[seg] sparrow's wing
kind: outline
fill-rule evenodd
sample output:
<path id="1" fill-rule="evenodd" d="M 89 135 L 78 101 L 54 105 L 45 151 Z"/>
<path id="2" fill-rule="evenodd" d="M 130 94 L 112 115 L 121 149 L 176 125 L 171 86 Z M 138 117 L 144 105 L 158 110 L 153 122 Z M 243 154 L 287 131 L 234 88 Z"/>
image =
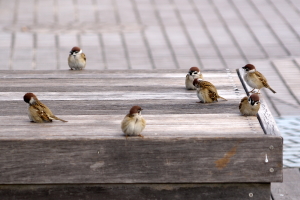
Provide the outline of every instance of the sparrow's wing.
<path id="1" fill-rule="evenodd" d="M 208 94 L 209 96 L 213 101 L 217 101 L 217 97 L 218 97 L 217 93 L 213 92 L 214 91 L 209 90 L 209 94 Z"/>
<path id="2" fill-rule="evenodd" d="M 52 121 L 49 117 L 44 111 L 43 108 L 38 105 L 32 105 L 29 107 L 29 111 L 34 121 L 38 123 L 43 123 L 45 121 L 51 122 Z"/>
<path id="3" fill-rule="evenodd" d="M 55 116 L 52 112 L 47 106 L 43 104 L 39 104 L 39 108 L 45 113 L 48 118 L 52 121 L 52 119 L 61 120 L 59 121 L 68 122 L 64 120 Z"/>
<path id="4" fill-rule="evenodd" d="M 209 90 L 209 97 L 214 101 L 218 101 L 217 98 L 221 98 L 227 101 L 226 99 L 218 95 L 217 89 L 216 89 L 214 85 L 209 82 L 205 81 L 202 81 L 205 83 L 205 87 Z"/>
<path id="5" fill-rule="evenodd" d="M 248 98 L 247 97 L 243 97 L 245 98 L 241 99 L 241 101 L 239 105 L 239 109 L 241 109 L 242 105 L 242 104 L 245 100 L 246 102 Z"/>
<path id="6" fill-rule="evenodd" d="M 81 55 L 84 60 L 86 61 L 86 57 L 84 53 L 81 54 Z"/>
<path id="7" fill-rule="evenodd" d="M 130 127 L 130 123 L 134 120 L 132 116 L 129 114 L 127 114 L 124 118 L 121 124 L 121 128 L 124 133 L 127 134 L 128 134 L 128 130 Z"/>
<path id="8" fill-rule="evenodd" d="M 206 88 L 208 91 L 208 95 L 213 101 L 217 100 L 218 94 L 216 87 L 214 85 L 207 81 L 201 81 L 200 83 L 200 87 L 202 88 Z"/>
<path id="9" fill-rule="evenodd" d="M 206 88 L 208 91 L 208 95 L 213 101 L 217 101 L 217 97 L 218 97 L 217 91 L 214 85 L 207 81 L 201 81 L 200 83 L 200 87 L 202 88 Z"/>
<path id="10" fill-rule="evenodd" d="M 146 120 L 143 118 L 141 118 L 143 129 L 142 127 L 142 131 L 145 127 L 146 125 Z"/>
<path id="11" fill-rule="evenodd" d="M 264 87 L 268 88 L 269 86 L 267 82 L 267 80 L 264 76 L 264 75 L 257 71 L 255 71 L 255 74 L 262 83 L 264 86 Z"/>
<path id="12" fill-rule="evenodd" d="M 35 105 L 36 108 L 40 111 L 42 115 L 44 120 L 47 121 L 52 121 L 51 117 L 53 114 L 49 108 L 45 105 L 40 102 L 37 102 Z"/>
<path id="13" fill-rule="evenodd" d="M 187 74 L 186 77 L 186 83 L 189 79 L 189 74 Z"/>
<path id="14" fill-rule="evenodd" d="M 202 81 L 201 83 L 201 87 L 206 88 L 210 91 L 214 93 L 217 93 L 217 90 L 213 84 L 207 81 Z"/>

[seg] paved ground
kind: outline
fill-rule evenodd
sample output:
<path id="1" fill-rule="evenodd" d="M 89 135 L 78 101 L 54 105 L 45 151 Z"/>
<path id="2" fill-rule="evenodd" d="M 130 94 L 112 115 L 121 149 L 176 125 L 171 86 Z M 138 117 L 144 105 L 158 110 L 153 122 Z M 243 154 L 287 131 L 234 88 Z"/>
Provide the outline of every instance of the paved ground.
<path id="1" fill-rule="evenodd" d="M 300 163 L 300 117 L 289 116 L 287 117 L 280 117 L 276 118 L 276 121 L 279 128 L 284 139 L 284 143 L 283 147 L 284 149 L 283 153 L 284 163 L 284 167 L 298 167 L 299 169 Z"/>
<path id="2" fill-rule="evenodd" d="M 81 46 L 88 58 L 87 69 L 112 70 L 141 69 L 187 69 L 192 66 L 199 66 L 205 74 L 205 69 L 229 69 L 233 72 L 247 63 L 252 63 L 267 77 L 272 88 L 276 90 L 277 94 L 266 91 L 264 93 L 270 108 L 277 120 L 284 135 L 287 128 L 297 142 L 296 149 L 298 148 L 296 155 L 300 155 L 299 125 L 290 125 L 288 116 L 300 116 L 300 0 L 294 0 L 186 0 L 60 0 L 0 0 L 0 57 L 1 61 L 0 70 L 28 70 L 32 69 L 41 70 L 68 70 L 67 59 L 68 53 L 73 46 Z M 300 161 L 291 164 L 288 157 L 285 161 L 285 166 L 300 166 Z M 289 138 L 285 141 L 286 151 L 291 147 L 287 142 Z"/>

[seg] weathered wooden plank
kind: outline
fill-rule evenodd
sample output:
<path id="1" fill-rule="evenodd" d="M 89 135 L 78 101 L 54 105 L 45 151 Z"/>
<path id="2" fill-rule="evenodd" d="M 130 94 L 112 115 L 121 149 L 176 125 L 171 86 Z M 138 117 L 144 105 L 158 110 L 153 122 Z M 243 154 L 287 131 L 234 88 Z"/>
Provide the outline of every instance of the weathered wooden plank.
<path id="1" fill-rule="evenodd" d="M 178 113 L 187 114 L 222 114 L 226 113 L 231 114 L 239 114 L 238 106 L 238 102 L 234 101 L 229 103 L 229 101 L 221 101 L 217 103 L 209 104 L 202 104 L 196 103 L 197 100 L 195 96 L 193 99 L 187 100 L 156 100 L 154 101 L 149 99 L 143 100 L 119 101 L 118 100 L 114 101 L 110 100 L 106 101 L 58 101 L 54 101 L 42 100 L 42 102 L 48 106 L 52 110 L 54 114 L 59 115 L 102 115 L 111 114 L 125 115 L 133 105 L 140 105 L 144 109 L 143 113 L 148 114 L 180 114 Z M 23 94 L 18 101 L 1 101 L 0 115 L 5 116 L 22 115 L 27 116 L 27 112 L 28 108 L 27 104 L 22 100 Z"/>
<path id="2" fill-rule="evenodd" d="M 41 184 L 64 183 L 219 183 L 242 182 L 282 182 L 282 138 L 275 136 L 257 135 L 249 137 L 245 136 L 241 138 L 216 136 L 206 137 L 162 137 L 142 138 L 138 137 L 132 138 L 114 138 L 110 137 L 98 139 L 73 139 L 56 140 L 48 138 L 38 140 L 26 140 L 20 139 L 0 141 L 1 184 Z M 266 154 L 269 162 L 265 162 Z"/>
<path id="3" fill-rule="evenodd" d="M 164 91 L 161 92 L 157 91 L 136 91 L 132 92 L 128 91 L 110 91 L 106 92 L 102 91 L 100 92 L 62 92 L 64 93 L 58 92 L 44 92 L 34 93 L 38 96 L 39 100 L 64 100 L 75 101 L 79 100 L 84 101 L 97 100 L 101 101 L 106 100 L 140 100 L 144 99 L 159 100 L 181 100 L 183 99 L 188 100 L 193 99 L 196 104 L 197 99 L 198 99 L 195 91 L 193 92 L 188 92 L 184 91 L 180 92 L 174 91 L 168 91 L 170 92 Z M 23 92 L 0 92 L 0 101 L 10 101 L 21 100 L 25 93 Z M 218 93 L 225 98 L 232 99 L 236 99 L 236 95 L 231 91 L 223 90 L 219 90 Z"/>
<path id="4" fill-rule="evenodd" d="M 83 88 L 100 86 L 106 88 L 111 87 L 113 88 L 117 86 L 122 88 L 130 86 L 134 86 L 138 88 L 145 87 L 156 87 L 156 89 L 164 88 L 175 89 L 186 89 L 184 84 L 185 80 L 185 75 L 183 74 L 179 77 L 157 77 L 150 77 L 145 81 L 146 78 L 137 78 L 139 77 L 131 78 L 124 78 L 120 77 L 116 78 L 87 78 L 89 79 L 81 78 L 77 79 L 73 78 L 72 79 L 66 78 L 67 79 L 61 78 L 47 78 L 43 79 L 43 84 L 39 84 L 40 80 L 39 79 L 31 78 L 20 79 L 18 78 L 3 78 L 1 81 L 2 85 L 0 87 L 1 91 L 3 91 L 7 88 L 5 86 L 9 85 L 12 91 L 17 87 L 24 87 L 26 90 L 29 86 L 34 88 L 38 86 L 41 88 L 48 87 L 69 87 L 73 88 L 77 87 L 78 90 L 81 90 L 78 87 L 85 87 Z M 218 88 L 227 88 L 232 87 L 231 83 L 228 81 L 228 77 L 206 77 L 206 81 L 210 81 Z M 101 87 L 96 89 L 101 90 Z"/>
<path id="5" fill-rule="evenodd" d="M 263 98 L 261 94 L 260 96 L 261 106 L 257 116 L 260 123 L 266 135 L 267 134 L 276 135 L 280 136 L 280 133 L 273 116 L 272 115 L 268 108 L 268 107 Z M 250 91 L 252 90 L 252 88 L 248 86 L 246 82 L 244 80 L 243 73 L 243 69 L 239 68 L 240 69 L 236 69 L 237 72 L 241 82 L 247 94 L 248 96 Z"/>
<path id="6" fill-rule="evenodd" d="M 4 200 L 19 199 L 32 199 L 47 200 L 51 199 L 78 200 L 87 199 L 92 200 L 96 200 L 100 199 L 105 200 L 112 200 L 110 199 L 119 200 L 129 199 L 150 200 L 154 199 L 175 200 L 193 200 L 197 199 L 214 200 L 229 200 L 227 199 L 234 200 L 247 199 L 253 194 L 252 200 L 270 200 L 270 184 L 266 183 L 264 184 L 225 184 L 221 185 L 217 184 L 87 184 L 75 185 L 77 184 L 69 185 L 0 185 L 0 191 L 1 199 Z"/>
<path id="7" fill-rule="evenodd" d="M 6 78 L 25 79 L 29 78 L 36 79 L 58 79 L 64 78 L 73 79 L 84 78 L 82 79 L 93 78 L 113 79 L 124 78 L 165 78 L 183 78 L 183 82 L 184 84 L 185 76 L 188 72 L 188 68 L 185 70 L 176 70 L 176 73 L 170 73 L 170 70 L 150 70 L 152 71 L 146 70 L 133 70 L 129 73 L 123 70 L 102 70 L 104 71 L 96 70 L 89 70 L 87 69 L 80 71 L 65 70 L 57 71 L 46 70 L 40 71 L 21 71 L 23 70 L 14 71 L 0 70 L 0 78 Z M 223 73 L 220 73 L 220 71 L 207 71 L 204 77 L 227 77 L 227 74 Z"/>
<path id="8" fill-rule="evenodd" d="M 281 183 L 272 183 L 271 186 L 271 191 L 273 199 L 274 200 L 295 200 L 299 199 L 300 195 L 300 190 L 299 192 L 300 184 L 300 175 L 299 168 L 286 168 L 284 169 L 283 170 L 283 182 Z"/>
<path id="9" fill-rule="evenodd" d="M 74 116 L 68 115 L 58 115 L 63 119 L 68 120 L 68 123 L 57 122 L 42 124 L 31 123 L 26 115 L 22 116 L 14 116 L 6 117 L 0 116 L 0 139 L 3 140 L 18 139 L 22 140 L 59 139 L 95 139 L 111 137 L 119 137 L 124 138 L 123 134 L 120 127 L 121 122 L 125 114 L 123 115 L 78 115 Z M 199 114 L 187 114 L 183 115 L 169 114 L 163 115 L 143 115 L 147 122 L 147 126 L 143 132 L 144 138 L 161 137 L 182 137 L 186 138 L 191 137 L 229 137 L 243 137 L 251 135 L 264 135 L 255 117 L 242 118 L 241 120 L 239 114 L 209 114 L 205 115 Z M 232 126 L 233 122 L 236 126 Z"/>

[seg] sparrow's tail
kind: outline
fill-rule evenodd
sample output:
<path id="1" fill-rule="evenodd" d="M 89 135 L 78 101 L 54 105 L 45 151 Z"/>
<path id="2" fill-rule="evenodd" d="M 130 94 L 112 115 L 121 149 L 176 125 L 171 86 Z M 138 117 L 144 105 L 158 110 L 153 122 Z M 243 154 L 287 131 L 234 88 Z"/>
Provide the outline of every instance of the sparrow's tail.
<path id="1" fill-rule="evenodd" d="M 51 118 L 62 121 L 63 122 L 69 122 L 67 121 L 66 121 L 57 117 L 54 115 L 52 115 Z"/>
<path id="2" fill-rule="evenodd" d="M 220 96 L 217 97 L 227 101 L 228 100 Z"/>
<path id="3" fill-rule="evenodd" d="M 276 93 L 276 91 L 275 91 L 270 87 L 268 88 L 274 93 Z"/>

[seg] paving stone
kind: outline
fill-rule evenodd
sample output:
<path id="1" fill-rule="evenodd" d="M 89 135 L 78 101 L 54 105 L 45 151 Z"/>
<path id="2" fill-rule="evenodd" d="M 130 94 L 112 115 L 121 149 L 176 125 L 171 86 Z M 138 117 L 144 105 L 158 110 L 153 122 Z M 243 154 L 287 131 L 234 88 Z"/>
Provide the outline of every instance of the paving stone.
<path id="1" fill-rule="evenodd" d="M 300 156 L 299 158 L 300 152 L 300 135 L 299 128 L 300 130 L 299 116 L 281 116 L 283 117 L 279 117 L 275 118 L 276 122 L 277 123 L 280 130 L 282 136 L 284 140 L 283 139 L 284 144 L 283 149 L 283 163 L 285 167 L 300 167 Z"/>

